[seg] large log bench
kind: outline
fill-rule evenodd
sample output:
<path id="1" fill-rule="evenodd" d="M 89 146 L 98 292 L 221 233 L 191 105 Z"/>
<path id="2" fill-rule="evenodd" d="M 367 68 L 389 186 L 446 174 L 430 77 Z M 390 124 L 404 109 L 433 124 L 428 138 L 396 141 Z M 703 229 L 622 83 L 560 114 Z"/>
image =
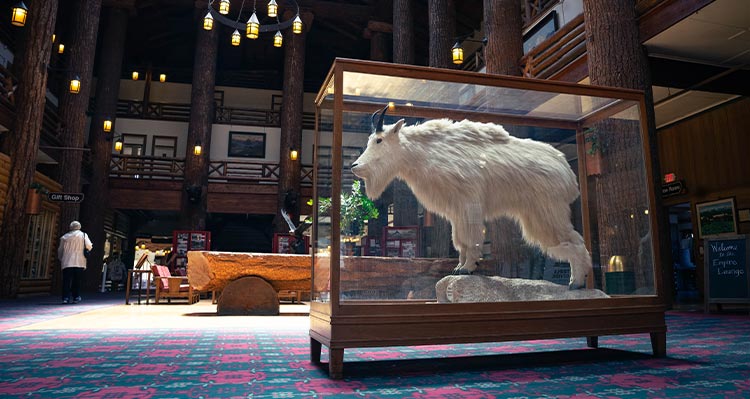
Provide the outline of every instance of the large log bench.
<path id="1" fill-rule="evenodd" d="M 200 251 L 188 251 L 188 279 L 194 289 L 205 292 L 221 292 L 217 304 L 217 314 L 222 315 L 279 315 L 279 293 L 287 297 L 291 291 L 296 298 L 298 293 L 309 292 L 311 288 L 311 255 L 278 254 L 274 253 L 243 253 Z"/>

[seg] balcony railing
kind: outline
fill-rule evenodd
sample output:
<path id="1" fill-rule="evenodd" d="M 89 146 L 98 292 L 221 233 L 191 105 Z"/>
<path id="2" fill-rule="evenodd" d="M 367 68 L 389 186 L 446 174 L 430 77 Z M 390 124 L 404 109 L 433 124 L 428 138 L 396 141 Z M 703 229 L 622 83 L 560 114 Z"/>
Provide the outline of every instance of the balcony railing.
<path id="1" fill-rule="evenodd" d="M 123 100 L 118 100 L 117 107 L 117 116 L 124 118 L 165 120 L 188 122 L 190 117 L 191 104 L 167 103 L 150 102 L 145 107 L 143 101 Z M 277 110 L 229 107 L 216 105 L 214 114 L 213 123 L 251 126 L 280 127 L 281 123 L 281 113 Z M 303 113 L 302 121 L 303 129 L 314 129 L 315 118 L 313 113 Z M 90 105 L 90 110 L 93 110 L 93 98 Z"/>
<path id="2" fill-rule="evenodd" d="M 180 181 L 184 179 L 185 165 L 185 158 L 175 158 L 144 156 L 113 155 L 110 162 L 110 177 L 155 180 L 175 180 Z M 208 182 L 221 183 L 268 184 L 278 184 L 280 169 L 279 164 L 273 163 L 234 161 L 209 161 Z M 302 165 L 300 173 L 301 186 L 312 186 L 312 166 Z"/>
<path id="3" fill-rule="evenodd" d="M 544 79 L 549 78 L 586 53 L 585 30 L 583 13 L 569 22 L 551 36 L 528 52 L 521 60 L 524 76 L 528 77 Z"/>

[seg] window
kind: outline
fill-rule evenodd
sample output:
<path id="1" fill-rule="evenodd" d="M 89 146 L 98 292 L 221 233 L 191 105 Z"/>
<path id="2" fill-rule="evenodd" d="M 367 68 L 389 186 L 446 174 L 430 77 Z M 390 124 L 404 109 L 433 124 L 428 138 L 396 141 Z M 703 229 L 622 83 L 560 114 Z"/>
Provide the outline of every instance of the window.
<path id="1" fill-rule="evenodd" d="M 145 155 L 147 135 L 127 134 L 122 135 L 123 144 L 123 148 L 121 154 L 125 155 L 129 155 L 140 156 Z"/>
<path id="2" fill-rule="evenodd" d="M 176 157 L 177 141 L 177 137 L 155 136 L 154 135 L 152 143 L 152 156 L 157 157 L 165 157 L 174 158 Z"/>

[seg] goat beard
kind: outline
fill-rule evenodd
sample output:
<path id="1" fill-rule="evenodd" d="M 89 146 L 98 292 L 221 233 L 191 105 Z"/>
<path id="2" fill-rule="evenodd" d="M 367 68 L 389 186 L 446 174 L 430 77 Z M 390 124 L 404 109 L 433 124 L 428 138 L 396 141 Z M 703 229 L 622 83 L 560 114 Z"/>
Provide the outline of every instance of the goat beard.
<path id="1" fill-rule="evenodd" d="M 365 193 L 371 200 L 375 200 L 379 198 L 385 190 L 392 179 L 388 179 L 388 180 L 380 178 L 381 179 L 370 177 L 361 177 L 364 181 L 365 185 Z"/>

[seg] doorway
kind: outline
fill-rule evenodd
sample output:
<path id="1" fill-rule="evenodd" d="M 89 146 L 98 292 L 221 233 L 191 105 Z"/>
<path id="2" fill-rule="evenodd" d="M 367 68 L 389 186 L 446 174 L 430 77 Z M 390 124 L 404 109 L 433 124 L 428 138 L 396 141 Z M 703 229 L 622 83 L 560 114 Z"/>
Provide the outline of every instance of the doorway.
<path id="1" fill-rule="evenodd" d="M 674 300 L 676 304 L 687 304 L 699 302 L 700 298 L 697 284 L 696 269 L 696 247 L 697 241 L 694 236 L 692 213 L 690 203 L 681 203 L 669 207 L 669 215 L 670 237 L 672 252 L 672 258 L 674 274 L 673 282 L 675 295 Z"/>

